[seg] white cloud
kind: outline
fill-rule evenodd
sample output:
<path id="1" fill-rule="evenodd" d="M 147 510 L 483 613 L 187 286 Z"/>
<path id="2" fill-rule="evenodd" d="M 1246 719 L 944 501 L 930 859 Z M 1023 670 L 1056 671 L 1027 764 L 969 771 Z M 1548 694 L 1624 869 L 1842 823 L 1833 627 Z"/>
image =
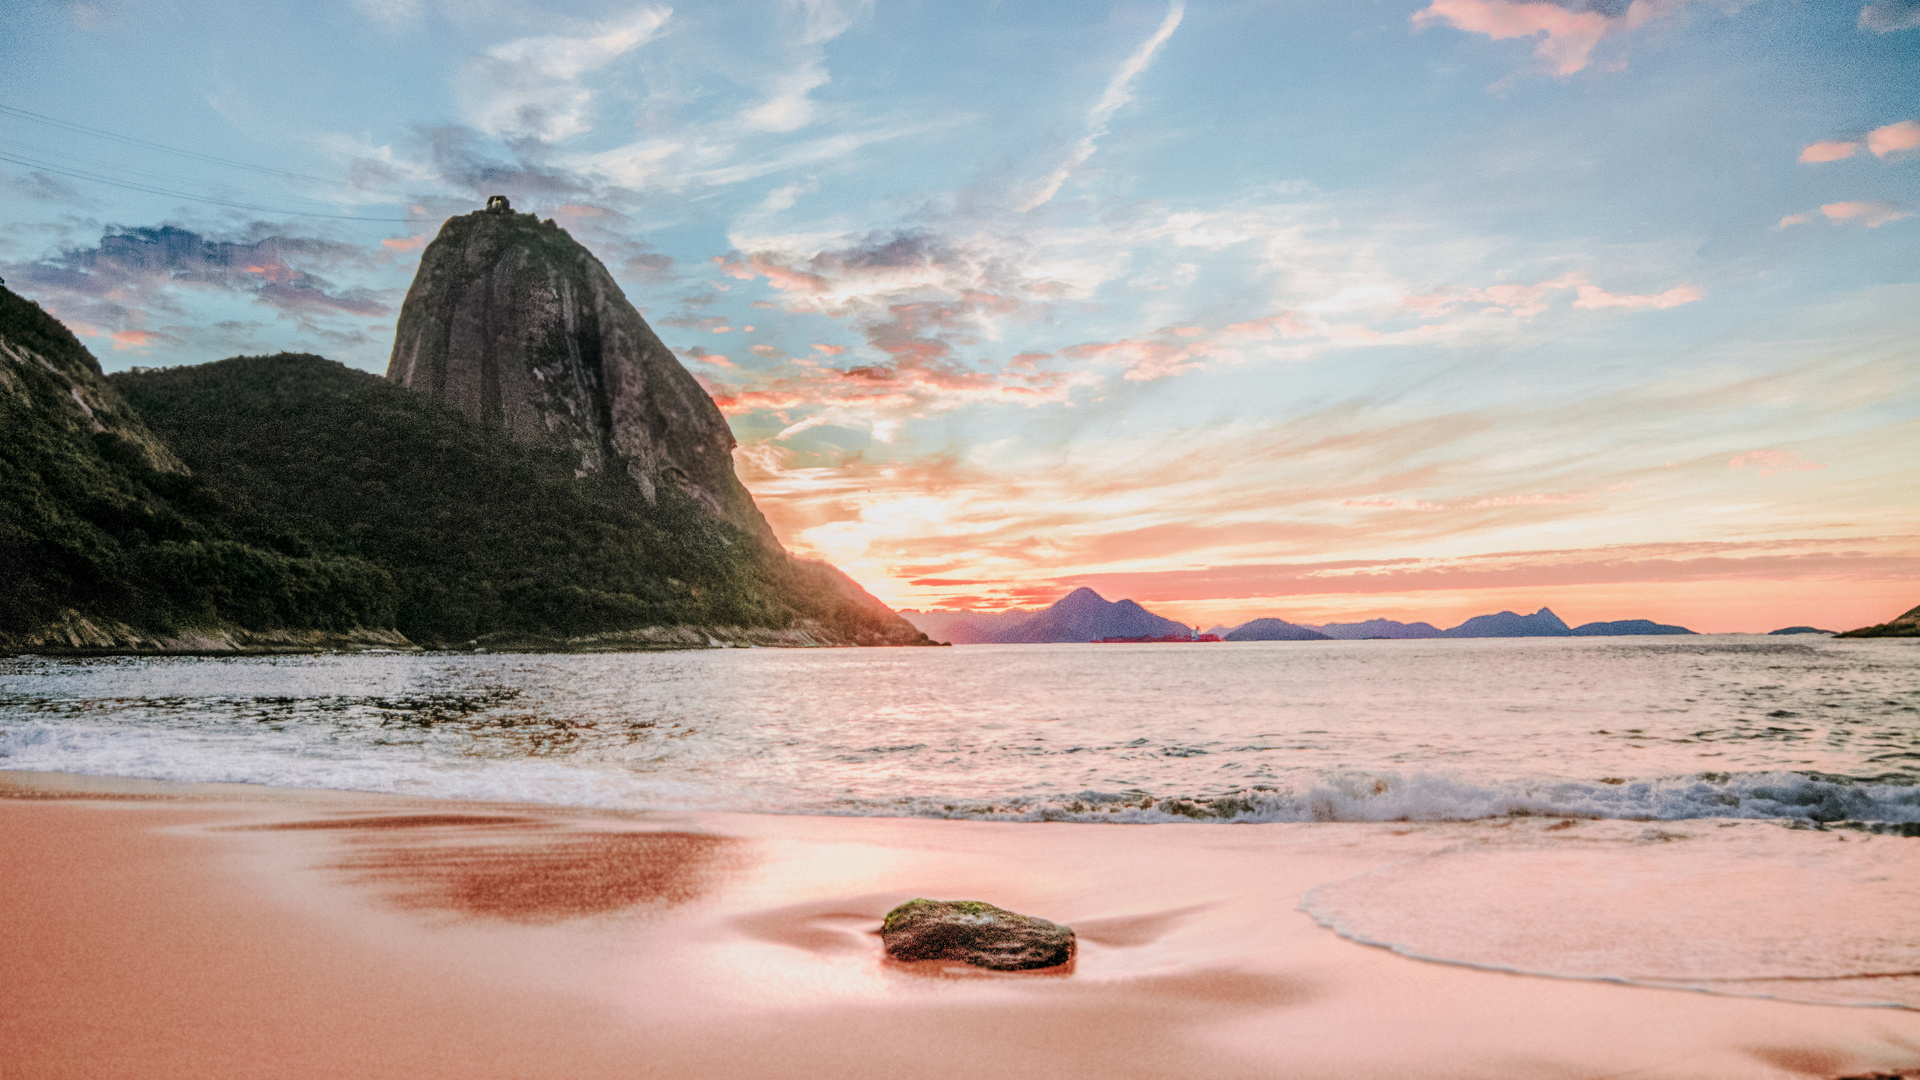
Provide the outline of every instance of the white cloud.
<path id="1" fill-rule="evenodd" d="M 593 94 L 579 82 L 581 77 L 608 64 L 654 37 L 671 16 L 671 7 L 641 7 L 624 18 L 597 24 L 584 37 L 550 36 L 523 38 L 495 47 L 468 65 L 459 82 L 472 121 L 482 130 L 495 136 L 531 136 L 550 143 L 591 129 L 586 115 Z"/>
<path id="2" fill-rule="evenodd" d="M 1184 6 L 1182 0 L 1173 0 L 1161 25 L 1116 71 L 1100 98 L 1089 112 L 1086 131 L 1059 166 L 1040 184 L 1036 193 L 1019 208 L 1024 211 L 1033 209 L 1051 200 L 1072 172 L 1087 161 L 1096 150 L 1098 140 L 1107 133 L 1110 120 L 1117 111 L 1132 100 L 1132 83 L 1150 64 L 1155 54 L 1177 28 L 1183 18 Z"/>
<path id="3" fill-rule="evenodd" d="M 772 132 L 790 132 L 813 123 L 817 107 L 809 96 L 812 91 L 831 82 L 822 46 L 850 28 L 858 12 L 872 9 L 871 0 L 855 0 L 850 4 L 832 0 L 785 0 L 784 6 L 799 17 L 797 40 L 790 50 L 790 67 L 767 80 L 769 95 L 766 101 L 743 112 L 740 119 L 749 129 Z"/>
<path id="4" fill-rule="evenodd" d="M 1863 6 L 1857 23 L 1860 29 L 1884 33 L 1920 27 L 1920 0 L 1876 0 Z"/>
<path id="5" fill-rule="evenodd" d="M 856 12 L 872 10 L 872 0 L 856 0 L 852 3 L 842 3 L 837 0 L 788 0 L 801 10 L 804 19 L 802 43 L 812 45 L 823 44 L 845 32 L 851 26 Z"/>
<path id="6" fill-rule="evenodd" d="M 815 104 L 809 97 L 811 91 L 829 82 L 830 78 L 821 61 L 817 58 L 784 73 L 776 82 L 772 96 L 764 103 L 743 113 L 741 118 L 750 128 L 774 132 L 791 132 L 809 124 L 814 117 Z"/>

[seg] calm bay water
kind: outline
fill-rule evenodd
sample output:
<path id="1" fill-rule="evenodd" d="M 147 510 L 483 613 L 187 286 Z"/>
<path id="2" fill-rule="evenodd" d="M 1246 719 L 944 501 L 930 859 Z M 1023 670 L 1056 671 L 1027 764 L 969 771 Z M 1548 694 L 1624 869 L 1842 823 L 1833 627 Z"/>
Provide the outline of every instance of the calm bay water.
<path id="1" fill-rule="evenodd" d="M 1920 642 L 1707 636 L 1664 638 L 956 647 L 951 649 L 733 650 L 605 655 L 379 655 L 220 659 L 0 660 L 0 767 L 639 808 L 1122 821 L 1463 819 L 1531 812 L 1660 818 L 1731 817 L 1920 822 Z"/>

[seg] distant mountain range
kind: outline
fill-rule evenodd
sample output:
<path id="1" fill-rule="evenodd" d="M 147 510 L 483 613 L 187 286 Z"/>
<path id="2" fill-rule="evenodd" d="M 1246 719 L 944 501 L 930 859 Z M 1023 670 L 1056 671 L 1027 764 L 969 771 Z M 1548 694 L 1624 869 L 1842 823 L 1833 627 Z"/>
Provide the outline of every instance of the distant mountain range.
<path id="1" fill-rule="evenodd" d="M 1132 600 L 1108 601 L 1090 588 L 1078 588 L 1043 610 L 990 613 L 902 611 L 901 615 L 932 638 L 958 644 L 1013 643 L 1032 644 L 1094 641 L 1108 637 L 1193 637 L 1192 627 L 1151 613 Z"/>
<path id="2" fill-rule="evenodd" d="M 1328 623 L 1313 628 L 1330 638 L 1343 640 L 1384 639 L 1421 639 L 1441 636 L 1442 631 L 1426 622 L 1418 622 L 1410 624 L 1382 618 L 1354 623 Z"/>
<path id="3" fill-rule="evenodd" d="M 1258 618 L 1241 625 L 1222 637 L 1226 641 L 1329 640 L 1331 636 L 1307 627 L 1286 622 L 1276 618 Z"/>
<path id="4" fill-rule="evenodd" d="M 995 613 L 902 610 L 898 614 L 933 639 L 959 644 L 1087 642 L 1110 637 L 1193 637 L 1194 629 L 1154 614 L 1131 600 L 1107 601 L 1092 589 L 1082 587 L 1041 611 L 1013 610 Z M 1218 626 L 1206 631 L 1227 641 L 1272 641 L 1516 637 L 1627 636 L 1693 634 L 1688 628 L 1641 619 L 1594 622 L 1572 628 L 1546 607 L 1529 616 L 1507 611 L 1472 618 L 1446 631 L 1425 622 L 1406 623 L 1378 618 L 1355 623 L 1299 624 L 1272 617 L 1258 618 L 1234 627 Z"/>
<path id="5" fill-rule="evenodd" d="M 1459 626 L 1442 632 L 1439 636 L 1453 638 L 1563 636 L 1626 636 L 1692 634 L 1696 632 L 1683 627 L 1658 623 L 1642 619 L 1587 623 L 1577 627 L 1570 627 L 1549 609 L 1544 607 L 1532 615 L 1523 616 L 1507 611 L 1492 615 L 1472 617 Z"/>

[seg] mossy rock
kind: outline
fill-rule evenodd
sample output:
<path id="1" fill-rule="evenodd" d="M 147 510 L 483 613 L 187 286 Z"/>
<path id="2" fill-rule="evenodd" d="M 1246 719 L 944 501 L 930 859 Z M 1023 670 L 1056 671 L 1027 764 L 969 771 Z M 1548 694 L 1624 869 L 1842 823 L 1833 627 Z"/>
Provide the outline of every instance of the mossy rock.
<path id="1" fill-rule="evenodd" d="M 1058 967 L 1073 960 L 1076 945 L 1074 932 L 1069 927 L 978 901 L 940 901 L 918 898 L 894 908 L 883 920 L 881 935 L 887 954 L 896 961 L 955 961 L 993 970 L 1012 971 Z"/>

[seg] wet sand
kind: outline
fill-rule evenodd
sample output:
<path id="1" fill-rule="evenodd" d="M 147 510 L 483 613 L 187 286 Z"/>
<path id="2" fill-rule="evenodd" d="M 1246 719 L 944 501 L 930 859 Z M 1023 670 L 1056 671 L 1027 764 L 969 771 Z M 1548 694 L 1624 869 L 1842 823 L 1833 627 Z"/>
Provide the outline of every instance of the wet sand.
<path id="1" fill-rule="evenodd" d="M 1600 1078 L 1737 1078 L 1920 1075 L 1920 1010 L 1834 1006 L 1489 971 L 1410 958 L 1343 938 L 1297 907 L 1307 891 L 1469 845 L 1475 853 L 1604 850 L 1617 861 L 1648 828 L 1640 822 L 1138 826 L 598 812 L 260 788 L 0 772 L 0 1077 L 819 1077 Z M 1004 976 L 888 963 L 874 931 L 883 912 L 913 895 L 983 899 L 1075 926 L 1081 949 L 1070 970 Z M 1852 842 L 1876 888 L 1903 889 L 1920 856 L 1920 839 L 1795 834 L 1770 823 L 1667 822 L 1656 841 L 1720 846 L 1746 859 Z M 1754 896 L 1751 917 L 1765 924 L 1766 896 Z"/>

